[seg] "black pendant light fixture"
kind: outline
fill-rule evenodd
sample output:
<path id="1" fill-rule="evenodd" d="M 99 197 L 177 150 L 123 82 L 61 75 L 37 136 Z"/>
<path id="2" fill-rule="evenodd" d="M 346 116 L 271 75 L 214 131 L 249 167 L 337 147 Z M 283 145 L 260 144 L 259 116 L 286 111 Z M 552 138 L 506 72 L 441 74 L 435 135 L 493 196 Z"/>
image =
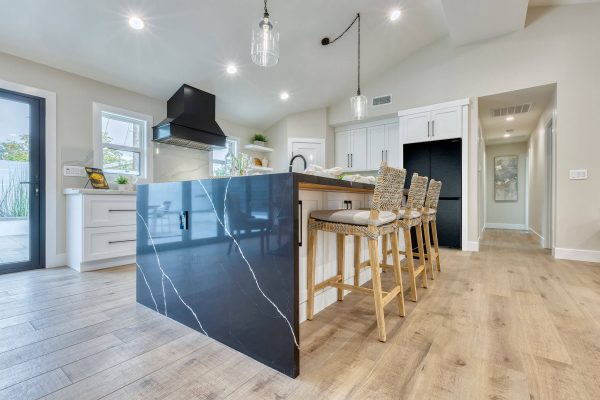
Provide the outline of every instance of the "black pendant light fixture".
<path id="1" fill-rule="evenodd" d="M 356 22 L 358 22 L 358 46 L 357 63 L 358 81 L 357 94 L 350 99 L 352 113 L 355 119 L 359 120 L 364 119 L 367 115 L 367 96 L 361 95 L 360 84 L 360 47 L 361 43 L 360 28 L 360 14 L 359 12 L 349 26 L 338 36 L 331 41 L 327 36 L 321 40 L 321 45 L 326 46 L 332 44 L 345 35 Z"/>
<path id="2" fill-rule="evenodd" d="M 263 16 L 258 23 L 253 25 L 252 33 L 251 58 L 254 63 L 260 66 L 266 67 L 275 66 L 279 60 L 279 32 L 278 23 L 272 20 L 267 8 L 267 0 L 264 0 L 264 11 Z"/>

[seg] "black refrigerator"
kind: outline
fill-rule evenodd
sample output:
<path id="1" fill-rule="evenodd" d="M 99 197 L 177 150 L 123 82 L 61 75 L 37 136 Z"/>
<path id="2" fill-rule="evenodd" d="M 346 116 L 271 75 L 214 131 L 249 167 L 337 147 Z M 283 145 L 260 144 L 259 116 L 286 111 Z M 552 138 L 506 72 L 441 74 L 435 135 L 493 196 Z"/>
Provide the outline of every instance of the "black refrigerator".
<path id="1" fill-rule="evenodd" d="M 438 241 L 440 246 L 455 248 L 461 248 L 462 197 L 462 149 L 461 138 L 445 140 L 406 144 L 403 145 L 403 159 L 404 167 L 407 171 L 407 187 L 414 172 L 442 182 L 442 188 L 438 207 L 437 218 Z"/>

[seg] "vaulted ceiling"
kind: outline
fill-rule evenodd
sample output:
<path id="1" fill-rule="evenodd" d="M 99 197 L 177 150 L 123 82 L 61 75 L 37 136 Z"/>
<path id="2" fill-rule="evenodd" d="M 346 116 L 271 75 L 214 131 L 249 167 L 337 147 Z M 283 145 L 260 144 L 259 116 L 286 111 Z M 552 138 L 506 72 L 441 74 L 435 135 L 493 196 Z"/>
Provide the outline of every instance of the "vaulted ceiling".
<path id="1" fill-rule="evenodd" d="M 341 98 L 352 96 L 356 89 L 356 40 L 355 31 L 332 46 L 324 47 L 320 44 L 321 37 L 338 35 L 359 11 L 362 17 L 362 80 L 372 79 L 422 48 L 450 33 L 457 44 L 470 43 L 523 27 L 527 0 L 508 0 L 501 17 L 492 27 L 485 20 L 477 21 L 477 15 L 492 19 L 499 12 L 492 3 L 506 3 L 490 0 L 270 0 L 268 4 L 272 18 L 279 22 L 281 34 L 279 66 L 261 69 L 250 61 L 251 26 L 262 16 L 263 1 L 257 0 L 52 0 L 0 0 L 2 19 L 0 26 L 0 51 L 165 100 L 184 82 L 217 95 L 217 112 L 220 117 L 258 128 L 264 128 L 289 113 L 330 105 Z M 142 17 L 147 27 L 136 32 L 128 26 L 128 19 L 132 14 Z M 395 8 L 402 9 L 402 16 L 394 22 L 389 20 L 389 12 Z M 228 75 L 225 70 L 231 62 L 240 69 L 236 75 Z M 470 17 L 460 16 L 470 4 L 481 4 L 473 9 Z M 290 97 L 285 103 L 279 99 L 280 91 L 289 91 Z"/>

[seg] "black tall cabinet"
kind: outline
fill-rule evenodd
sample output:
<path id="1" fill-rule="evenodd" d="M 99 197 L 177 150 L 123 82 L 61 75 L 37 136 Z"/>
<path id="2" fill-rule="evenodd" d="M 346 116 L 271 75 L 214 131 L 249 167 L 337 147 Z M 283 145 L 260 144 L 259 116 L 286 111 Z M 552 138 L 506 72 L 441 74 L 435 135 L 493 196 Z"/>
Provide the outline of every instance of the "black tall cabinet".
<path id="1" fill-rule="evenodd" d="M 442 182 L 442 186 L 437 217 L 437 227 L 440 246 L 455 248 L 461 248 L 462 197 L 462 149 L 461 138 L 445 140 L 406 144 L 403 145 L 403 153 L 404 167 L 407 171 L 407 186 L 414 172 Z"/>

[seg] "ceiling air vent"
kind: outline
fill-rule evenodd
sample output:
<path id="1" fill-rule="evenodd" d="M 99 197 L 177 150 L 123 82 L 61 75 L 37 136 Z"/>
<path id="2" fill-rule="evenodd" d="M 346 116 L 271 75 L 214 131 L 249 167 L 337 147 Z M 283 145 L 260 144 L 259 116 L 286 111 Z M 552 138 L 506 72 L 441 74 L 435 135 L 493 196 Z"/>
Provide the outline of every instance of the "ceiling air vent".
<path id="1" fill-rule="evenodd" d="M 505 116 L 525 113 L 530 112 L 533 108 L 533 103 L 527 103 L 525 104 L 517 105 L 500 108 L 491 110 L 491 117 L 495 118 L 496 117 L 501 117 Z"/>
<path id="2" fill-rule="evenodd" d="M 392 95 L 385 95 L 383 96 L 373 97 L 372 100 L 372 105 L 373 107 L 378 106 L 390 104 L 392 103 Z"/>

